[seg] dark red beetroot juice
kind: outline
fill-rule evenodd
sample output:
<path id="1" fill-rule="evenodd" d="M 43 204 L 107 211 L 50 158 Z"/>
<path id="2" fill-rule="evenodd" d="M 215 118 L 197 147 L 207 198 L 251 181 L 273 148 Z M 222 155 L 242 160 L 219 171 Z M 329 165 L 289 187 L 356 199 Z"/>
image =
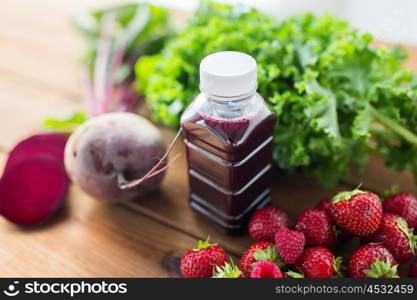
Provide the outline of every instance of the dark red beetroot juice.
<path id="1" fill-rule="evenodd" d="M 190 190 L 190 204 L 192 208 L 210 219 L 224 231 L 228 233 L 235 233 L 241 230 L 254 210 L 267 204 L 270 199 L 270 184 L 269 180 L 272 160 L 272 141 L 274 127 L 276 119 L 263 100 L 256 92 L 256 63 L 253 58 L 243 53 L 227 51 L 210 55 L 203 60 L 200 66 L 201 93 L 186 110 L 181 119 L 181 125 L 184 132 L 187 156 Z"/>

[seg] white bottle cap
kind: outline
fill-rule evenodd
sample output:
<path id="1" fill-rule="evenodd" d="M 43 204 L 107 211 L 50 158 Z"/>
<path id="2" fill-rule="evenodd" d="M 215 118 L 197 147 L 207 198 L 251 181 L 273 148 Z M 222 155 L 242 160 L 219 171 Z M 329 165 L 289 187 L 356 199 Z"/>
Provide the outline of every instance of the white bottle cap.
<path id="1" fill-rule="evenodd" d="M 200 88 L 202 92 L 213 98 L 239 98 L 239 96 L 248 96 L 256 91 L 257 85 L 257 65 L 255 59 L 244 53 L 232 51 L 222 51 L 207 56 L 201 61 L 200 68 Z"/>

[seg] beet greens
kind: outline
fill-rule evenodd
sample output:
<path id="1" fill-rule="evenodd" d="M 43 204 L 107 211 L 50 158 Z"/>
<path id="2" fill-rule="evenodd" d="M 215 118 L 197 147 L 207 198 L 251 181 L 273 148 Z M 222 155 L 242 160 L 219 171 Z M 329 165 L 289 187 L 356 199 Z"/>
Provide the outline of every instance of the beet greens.
<path id="1" fill-rule="evenodd" d="M 133 65 L 140 56 L 147 54 L 153 54 L 160 51 L 169 34 L 168 26 L 169 20 L 169 15 L 166 9 L 143 3 L 130 3 L 90 12 L 81 11 L 74 14 L 73 21 L 74 26 L 82 35 L 86 42 L 86 50 L 81 62 L 85 65 L 82 76 L 83 82 L 84 99 L 87 105 L 87 112 L 77 112 L 64 119 L 50 118 L 44 120 L 43 127 L 49 130 L 71 132 L 87 120 L 88 116 L 95 116 L 110 112 L 132 112 L 141 98 L 139 94 L 135 92 L 132 86 L 135 80 L 135 75 L 133 71 Z"/>
<path id="2" fill-rule="evenodd" d="M 139 99 L 138 94 L 132 89 L 131 85 L 134 80 L 134 75 L 132 71 L 132 66 L 139 56 L 146 54 L 151 54 L 159 51 L 168 32 L 168 14 L 165 9 L 146 4 L 126 4 L 115 7 L 97 11 L 91 13 L 81 12 L 74 15 L 74 24 L 87 41 L 87 50 L 84 59 L 86 66 L 84 77 L 84 96 L 90 112 L 93 116 L 112 111 L 119 111 L 132 112 Z"/>

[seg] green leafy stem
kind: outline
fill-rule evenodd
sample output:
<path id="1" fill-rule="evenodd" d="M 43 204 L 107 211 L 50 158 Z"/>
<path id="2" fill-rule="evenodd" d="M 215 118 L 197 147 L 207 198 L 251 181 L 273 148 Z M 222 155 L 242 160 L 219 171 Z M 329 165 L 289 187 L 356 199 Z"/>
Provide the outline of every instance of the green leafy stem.
<path id="1" fill-rule="evenodd" d="M 412 132 L 394 120 L 380 113 L 377 109 L 370 105 L 369 110 L 374 119 L 383 125 L 403 138 L 408 142 L 413 145 L 417 146 L 417 135 Z"/>

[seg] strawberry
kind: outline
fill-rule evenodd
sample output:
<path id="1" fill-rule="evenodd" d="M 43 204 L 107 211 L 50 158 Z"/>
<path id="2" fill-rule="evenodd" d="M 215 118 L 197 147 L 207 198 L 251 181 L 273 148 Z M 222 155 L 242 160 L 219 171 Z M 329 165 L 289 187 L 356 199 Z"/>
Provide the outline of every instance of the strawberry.
<path id="1" fill-rule="evenodd" d="M 409 277 L 416 278 L 417 278 L 417 257 L 416 257 L 411 264 L 410 267 Z"/>
<path id="2" fill-rule="evenodd" d="M 250 278 L 281 278 L 284 276 L 283 275 L 279 267 L 275 264 L 269 261 L 263 260 L 262 261 L 258 261 L 253 268 L 250 275 Z"/>
<path id="3" fill-rule="evenodd" d="M 230 260 L 230 263 L 226 262 L 223 266 L 220 266 L 216 265 L 215 268 L 212 278 L 239 278 L 243 277 L 243 275 L 239 268 L 236 266 L 232 260 Z"/>
<path id="4" fill-rule="evenodd" d="M 302 254 L 304 250 L 305 242 L 305 235 L 301 232 L 294 231 L 284 228 L 277 232 L 275 239 L 275 244 L 280 255 L 286 264 L 294 264 Z"/>
<path id="5" fill-rule="evenodd" d="M 331 278 L 337 276 L 341 276 L 340 273 L 341 262 L 342 260 L 340 257 L 336 258 L 334 256 L 327 248 L 321 247 L 313 247 L 305 250 L 299 260 L 297 261 L 296 266 L 304 275 L 307 278 Z"/>
<path id="6" fill-rule="evenodd" d="M 328 248 L 332 248 L 335 244 L 336 237 L 335 233 L 333 229 L 333 223 L 329 215 L 325 211 L 318 209 L 308 209 L 303 212 L 299 217 L 296 222 L 295 229 L 303 233 L 305 237 L 307 246 L 322 246 Z"/>
<path id="7" fill-rule="evenodd" d="M 317 203 L 315 207 L 315 208 L 323 210 L 328 213 L 330 214 L 330 207 L 332 203 L 331 199 L 323 199 Z"/>
<path id="8" fill-rule="evenodd" d="M 208 278 L 212 277 L 215 266 L 223 266 L 226 261 L 226 253 L 221 247 L 216 244 L 212 244 L 207 240 L 205 241 L 199 241 L 197 247 L 197 248 L 189 250 L 184 254 L 181 260 L 181 271 L 184 277 L 189 278 Z"/>
<path id="9" fill-rule="evenodd" d="M 333 226 L 333 230 L 335 234 L 336 241 L 334 242 L 343 242 L 349 240 L 353 236 L 340 228 L 335 224 Z M 331 199 L 323 199 L 316 204 L 315 208 L 323 210 L 331 216 L 330 211 L 330 207 L 332 203 Z"/>
<path id="10" fill-rule="evenodd" d="M 398 266 L 392 254 L 386 248 L 379 244 L 368 244 L 361 247 L 353 253 L 348 263 L 348 270 L 350 277 L 357 278 L 399 278 L 397 270 Z"/>
<path id="11" fill-rule="evenodd" d="M 360 236 L 369 236 L 377 230 L 381 222 L 382 210 L 382 205 L 380 199 L 376 194 L 367 191 L 363 191 L 356 189 L 349 192 L 348 191 L 342 192 L 335 196 L 332 200 L 332 204 L 330 208 L 330 212 L 334 222 L 343 229 L 349 233 Z"/>
<path id="12" fill-rule="evenodd" d="M 413 230 L 409 228 L 406 221 L 402 218 L 396 215 L 388 213 L 384 213 L 382 217 L 381 224 L 377 231 L 372 235 L 365 240 L 368 242 L 377 243 L 381 243 L 385 247 L 391 252 L 395 259 L 399 264 L 406 263 L 413 255 L 416 248 L 417 242 L 417 236 L 413 236 Z"/>
<path id="13" fill-rule="evenodd" d="M 383 206 L 384 212 L 390 213 L 398 215 L 406 220 L 409 226 L 413 228 L 417 227 L 417 200 L 412 194 L 404 192 L 400 192 L 390 197 L 383 202 Z"/>
<path id="14" fill-rule="evenodd" d="M 257 241 L 273 241 L 277 231 L 283 228 L 287 228 L 289 224 L 289 220 L 286 213 L 276 208 L 269 206 L 256 210 L 252 216 L 249 222 L 248 226 L 248 230 L 252 238 Z"/>
<path id="15" fill-rule="evenodd" d="M 243 255 L 240 262 L 240 268 L 243 273 L 246 277 L 249 277 L 254 266 L 257 261 L 266 260 L 270 261 L 274 263 L 280 267 L 284 267 L 286 265 L 282 261 L 278 254 L 278 252 L 273 242 L 260 241 L 262 242 L 257 242 L 251 245 L 247 251 Z"/>

